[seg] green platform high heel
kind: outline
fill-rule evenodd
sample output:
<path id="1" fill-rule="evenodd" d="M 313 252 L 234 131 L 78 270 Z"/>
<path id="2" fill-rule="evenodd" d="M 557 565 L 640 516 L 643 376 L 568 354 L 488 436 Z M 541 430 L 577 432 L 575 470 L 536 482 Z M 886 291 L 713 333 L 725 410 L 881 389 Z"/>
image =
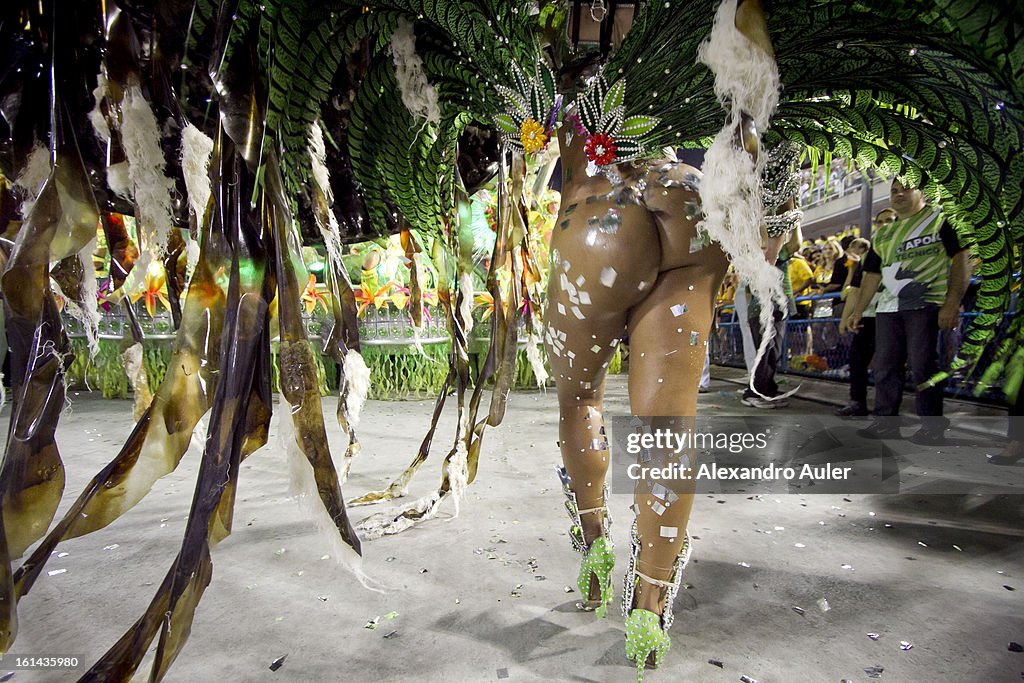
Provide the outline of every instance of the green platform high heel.
<path id="1" fill-rule="evenodd" d="M 584 555 L 577 580 L 578 588 L 582 597 L 576 606 L 583 611 L 594 611 L 599 618 L 604 618 L 613 596 L 611 576 L 614 568 L 614 547 L 609 538 L 610 520 L 606 506 L 580 510 L 577 505 L 575 495 L 571 487 L 571 481 L 565 469 L 559 466 L 558 471 L 567 500 L 565 504 L 566 510 L 573 523 L 570 529 L 570 538 L 575 550 Z M 602 533 L 588 545 L 584 537 L 581 520 L 582 515 L 603 513 L 602 522 Z M 607 500 L 607 488 L 604 492 L 604 500 Z"/>
<path id="2" fill-rule="evenodd" d="M 667 581 L 652 578 L 638 571 L 637 566 L 640 544 L 637 524 L 634 520 L 631 535 L 631 555 L 625 578 L 622 605 L 623 614 L 626 618 L 625 644 L 627 657 L 637 665 L 637 683 L 643 683 L 645 669 L 655 669 L 659 667 L 672 646 L 668 632 L 673 622 L 673 604 L 682 582 L 684 570 L 690 558 L 691 540 L 687 533 L 681 552 L 674 565 L 671 579 Z M 634 595 L 637 584 L 641 580 L 665 590 L 663 614 L 659 615 L 645 609 L 634 608 Z"/>

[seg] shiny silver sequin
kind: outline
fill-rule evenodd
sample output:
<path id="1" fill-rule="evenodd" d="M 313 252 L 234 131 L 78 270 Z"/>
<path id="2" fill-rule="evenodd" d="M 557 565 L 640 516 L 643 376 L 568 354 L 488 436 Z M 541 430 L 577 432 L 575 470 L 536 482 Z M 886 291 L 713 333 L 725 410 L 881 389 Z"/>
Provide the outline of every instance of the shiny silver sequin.
<path id="1" fill-rule="evenodd" d="M 679 317 L 687 313 L 688 309 L 687 304 L 683 303 L 673 305 L 670 309 L 674 317 Z"/>
<path id="2" fill-rule="evenodd" d="M 617 234 L 622 222 L 621 210 L 614 208 L 609 208 L 604 216 L 600 220 L 600 224 L 599 228 L 603 233 L 610 234 Z"/>
<path id="3" fill-rule="evenodd" d="M 610 288 L 613 286 L 617 277 L 617 271 L 611 267 L 606 267 L 602 269 L 600 276 L 600 281 L 603 286 Z"/>
<path id="4" fill-rule="evenodd" d="M 689 253 L 694 253 L 701 250 L 709 245 L 710 241 L 709 235 L 706 232 L 700 231 L 690 240 Z"/>
<path id="5" fill-rule="evenodd" d="M 690 336 L 690 346 L 697 346 L 699 342 L 699 333 L 696 331 L 691 331 Z"/>

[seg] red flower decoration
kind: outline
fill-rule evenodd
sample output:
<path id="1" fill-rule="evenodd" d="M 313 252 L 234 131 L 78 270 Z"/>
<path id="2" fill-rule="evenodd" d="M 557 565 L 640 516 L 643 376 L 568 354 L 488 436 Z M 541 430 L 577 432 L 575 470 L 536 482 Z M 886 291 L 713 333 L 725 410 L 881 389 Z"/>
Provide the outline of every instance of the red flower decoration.
<path id="1" fill-rule="evenodd" d="M 585 152 L 589 160 L 600 166 L 605 166 L 615 161 L 617 148 L 613 137 L 604 133 L 599 133 L 589 137 L 586 142 L 585 147 Z"/>

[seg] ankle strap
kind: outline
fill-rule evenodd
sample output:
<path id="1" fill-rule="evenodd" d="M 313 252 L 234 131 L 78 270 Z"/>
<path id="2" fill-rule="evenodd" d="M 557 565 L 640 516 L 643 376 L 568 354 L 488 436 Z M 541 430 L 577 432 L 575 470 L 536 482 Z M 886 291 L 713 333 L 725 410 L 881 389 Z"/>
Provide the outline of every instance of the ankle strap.
<path id="1" fill-rule="evenodd" d="M 675 583 L 671 581 L 656 579 L 649 576 L 638 571 L 635 571 L 636 576 L 655 586 L 666 588 L 674 587 Z"/>
<path id="2" fill-rule="evenodd" d="M 603 512 L 607 513 L 608 510 L 606 506 L 597 507 L 586 509 L 577 510 L 577 514 L 581 515 L 598 512 Z"/>

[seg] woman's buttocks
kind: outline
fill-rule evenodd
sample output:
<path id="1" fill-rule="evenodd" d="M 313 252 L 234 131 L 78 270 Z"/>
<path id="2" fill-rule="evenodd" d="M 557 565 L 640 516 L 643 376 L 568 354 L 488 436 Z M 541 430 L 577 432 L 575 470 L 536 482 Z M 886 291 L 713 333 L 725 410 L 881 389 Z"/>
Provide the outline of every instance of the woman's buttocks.
<path id="1" fill-rule="evenodd" d="M 640 205 L 619 202 L 608 196 L 608 184 L 606 180 L 604 193 L 582 196 L 574 193 L 564 196 L 551 239 L 551 278 L 585 292 L 592 305 L 620 310 L 631 307 L 643 299 L 655 281 L 661 260 L 658 231 L 650 213 Z"/>

